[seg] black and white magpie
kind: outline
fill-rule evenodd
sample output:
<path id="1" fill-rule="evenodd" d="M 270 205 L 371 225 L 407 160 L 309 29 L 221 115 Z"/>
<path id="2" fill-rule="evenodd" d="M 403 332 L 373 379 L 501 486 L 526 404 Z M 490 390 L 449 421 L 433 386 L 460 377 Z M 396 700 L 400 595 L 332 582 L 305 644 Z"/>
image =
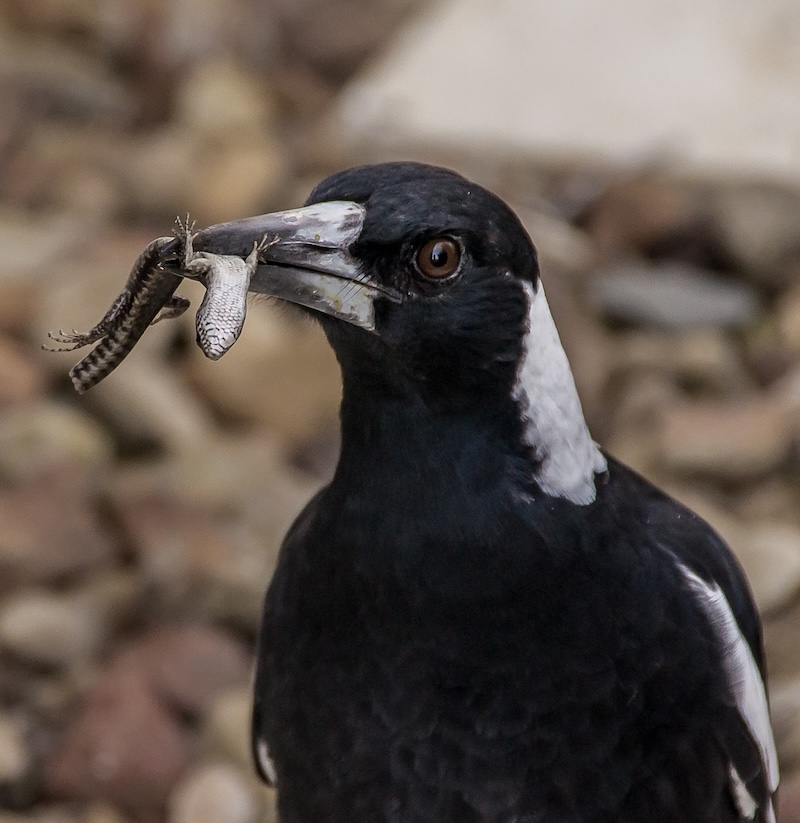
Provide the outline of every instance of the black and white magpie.
<path id="1" fill-rule="evenodd" d="M 319 319 L 340 362 L 343 379 L 341 456 L 333 480 L 307 506 L 286 537 L 266 599 L 257 653 L 252 745 L 261 776 L 277 785 L 281 823 L 694 823 L 773 822 L 778 772 L 768 713 L 759 622 L 745 579 L 731 552 L 704 521 L 599 448 L 588 432 L 572 376 L 545 298 L 533 244 L 517 217 L 499 198 L 451 171 L 413 163 L 390 163 L 339 172 L 318 185 L 304 208 L 212 227 L 196 237 L 195 249 L 245 255 L 264 234 L 275 237 L 250 287 L 305 306 Z"/>

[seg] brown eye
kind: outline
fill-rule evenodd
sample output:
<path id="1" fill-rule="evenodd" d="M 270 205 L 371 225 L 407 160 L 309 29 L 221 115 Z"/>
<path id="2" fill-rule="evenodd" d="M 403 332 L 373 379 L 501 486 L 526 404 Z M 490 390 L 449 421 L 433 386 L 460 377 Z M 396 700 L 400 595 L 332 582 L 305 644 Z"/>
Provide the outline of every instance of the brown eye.
<path id="1" fill-rule="evenodd" d="M 433 279 L 443 279 L 452 275 L 458 268 L 461 257 L 461 251 L 459 246 L 454 240 L 447 238 L 435 238 L 426 242 L 418 251 L 416 259 L 417 268 L 425 277 Z"/>

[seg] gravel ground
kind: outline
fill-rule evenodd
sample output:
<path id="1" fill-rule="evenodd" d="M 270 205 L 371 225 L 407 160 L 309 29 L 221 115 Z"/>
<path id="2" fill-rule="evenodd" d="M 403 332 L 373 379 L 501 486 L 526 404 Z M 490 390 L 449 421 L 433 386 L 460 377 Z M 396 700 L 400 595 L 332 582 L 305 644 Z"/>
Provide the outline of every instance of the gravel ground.
<path id="1" fill-rule="evenodd" d="M 116 823 L 169 820 L 173 823 L 245 823 L 274 820 L 274 797 L 252 777 L 248 751 L 251 652 L 260 604 L 282 535 L 305 501 L 329 477 L 336 460 L 339 380 L 335 362 L 316 326 L 265 300 L 252 304 L 243 336 L 226 358 L 213 364 L 194 346 L 191 315 L 151 329 L 122 367 L 84 398 L 73 393 L 66 371 L 80 356 L 39 350 L 48 329 L 89 327 L 101 317 L 143 246 L 188 211 L 202 224 L 299 204 L 317 178 L 356 160 L 325 129 L 325 114 L 348 78 L 389 40 L 412 1 L 232 0 L 8 0 L 0 9 L 0 823 Z M 730 543 L 748 572 L 764 620 L 774 721 L 784 777 L 780 822 L 800 821 L 800 226 L 800 193 L 773 183 L 674 180 L 648 167 L 625 175 L 584 168 L 547 169 L 461 157 L 452 162 L 509 198 L 529 228 L 541 252 L 546 286 L 596 439 L 708 518 Z M 198 306 L 203 290 L 188 282 L 180 289 Z"/>

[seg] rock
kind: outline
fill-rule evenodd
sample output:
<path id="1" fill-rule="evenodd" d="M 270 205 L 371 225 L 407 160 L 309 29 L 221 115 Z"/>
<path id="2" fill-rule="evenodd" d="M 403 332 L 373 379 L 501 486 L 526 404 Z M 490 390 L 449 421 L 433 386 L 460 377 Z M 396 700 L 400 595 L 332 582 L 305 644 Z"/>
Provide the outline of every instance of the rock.
<path id="1" fill-rule="evenodd" d="M 83 488 L 76 484 L 72 474 L 44 477 L 17 490 L 0 490 L 0 590 L 15 586 L 45 584 L 109 563 L 114 555 L 114 546 Z"/>
<path id="2" fill-rule="evenodd" d="M 98 472 L 108 465 L 113 455 L 114 447 L 108 434 L 90 417 L 72 406 L 50 400 L 9 410 L 0 416 L 0 470 L 9 477 L 20 479 L 34 477 L 54 468 L 67 468 L 77 473 L 91 470 Z"/>
<path id="3" fill-rule="evenodd" d="M 574 272 L 582 272 L 588 270 L 596 261 L 596 251 L 588 236 L 582 231 L 554 215 L 513 204 L 514 210 L 534 241 L 542 270 L 546 271 L 553 267 Z"/>
<path id="4" fill-rule="evenodd" d="M 134 101 L 128 87 L 118 79 L 110 67 L 89 51 L 80 51 L 53 41 L 44 41 L 19 36 L 9 41 L 0 52 L 0 84 L 13 83 L 19 93 L 26 98 L 35 98 L 39 109 L 67 118 L 96 122 L 104 119 L 130 121 L 135 111 Z"/>
<path id="5" fill-rule="evenodd" d="M 114 475 L 106 489 L 122 512 L 130 501 L 148 500 L 152 497 L 176 500 L 205 511 L 208 516 L 216 512 L 232 512 L 278 533 L 289 525 L 299 507 L 319 489 L 319 482 L 308 478 L 287 464 L 284 452 L 276 439 L 257 432 L 251 436 L 223 437 L 218 435 L 160 461 L 122 467 Z"/>
<path id="6" fill-rule="evenodd" d="M 42 367 L 19 345 L 7 338 L 0 336 L 0 409 L 11 406 L 16 406 L 39 399 L 43 393 L 45 386 L 45 380 Z"/>
<path id="7" fill-rule="evenodd" d="M 22 275 L 17 276 L 0 277 L 0 331 L 20 337 L 27 334 L 35 309 L 38 298 L 38 288 L 33 278 Z"/>
<path id="8" fill-rule="evenodd" d="M 591 206 L 585 222 L 587 231 L 602 256 L 636 256 L 649 253 L 694 230 L 700 219 L 697 197 L 687 187 L 653 175 L 642 174 L 613 181 Z"/>
<path id="9" fill-rule="evenodd" d="M 105 627 L 98 612 L 86 601 L 80 597 L 50 593 L 42 590 L 21 590 L 6 598 L 0 605 L 0 647 L 35 665 L 56 666 L 75 665 L 89 660 L 97 654 L 105 638 Z"/>
<path id="10" fill-rule="evenodd" d="M 48 270 L 52 272 L 54 262 L 60 262 L 56 276 L 61 277 L 60 263 L 77 250 L 83 248 L 92 227 L 88 222 L 63 213 L 43 213 L 36 216 L 4 206 L 0 210 L 0 283 L 17 282 Z"/>
<path id="11" fill-rule="evenodd" d="M 81 584 L 65 592 L 55 593 L 40 589 L 17 589 L 0 603 L 0 647 L 27 662 L 37 666 L 66 667 L 79 671 L 97 656 L 109 634 L 128 618 L 142 596 L 144 584 L 138 575 L 125 571 L 108 571 L 83 579 Z"/>
<path id="12" fill-rule="evenodd" d="M 178 599 L 222 620 L 232 620 L 248 630 L 254 630 L 258 623 L 264 591 L 274 568 L 280 539 L 275 533 L 267 537 L 252 523 L 237 516 L 216 514 L 201 507 L 182 503 L 173 498 L 154 495 L 126 501 L 118 511 L 146 578 L 157 586 L 162 596 L 169 600 Z M 282 519 L 288 519 L 288 513 L 282 513 Z"/>
<path id="13" fill-rule="evenodd" d="M 800 823 L 800 773 L 791 773 L 788 776 L 784 775 L 782 779 L 777 801 L 777 823 Z"/>
<path id="14" fill-rule="evenodd" d="M 282 26 L 286 59 L 293 59 L 310 65 L 315 71 L 323 76 L 343 79 L 362 63 L 395 28 L 406 12 L 414 7 L 414 0 L 301 0 L 297 3 L 290 0 L 279 0 L 271 4 Z"/>
<path id="15" fill-rule="evenodd" d="M 795 602 L 785 609 L 768 616 L 764 623 L 764 641 L 766 657 L 768 661 L 770 675 L 776 682 L 781 678 L 793 679 L 800 670 L 800 646 L 797 642 L 797 627 L 800 623 L 800 603 Z"/>
<path id="16" fill-rule="evenodd" d="M 110 629 L 114 630 L 127 623 L 136 610 L 146 593 L 146 584 L 138 569 L 126 569 L 103 570 L 88 577 L 83 577 L 80 587 L 76 590 L 75 595 L 86 604 L 88 608 L 96 612 Z"/>
<path id="17" fill-rule="evenodd" d="M 38 806 L 23 813 L 5 812 L 0 810 L 0 823 L 77 823 L 74 810 L 67 806 L 59 805 L 49 805 L 45 806 Z"/>
<path id="18" fill-rule="evenodd" d="M 201 141 L 187 129 L 170 124 L 161 129 L 147 133 L 132 141 L 128 151 L 121 152 L 118 170 L 126 185 L 132 204 L 140 213 L 153 215 L 166 220 L 172 220 L 176 214 L 184 215 L 187 209 L 186 198 L 201 157 Z"/>
<path id="19" fill-rule="evenodd" d="M 722 331 L 715 329 L 701 329 L 682 333 L 678 336 L 665 332 L 633 330 L 622 335 L 615 352 L 613 378 L 624 378 L 634 383 L 648 374 L 667 380 L 694 395 L 711 395 L 732 396 L 743 395 L 755 389 L 733 341 Z"/>
<path id="20" fill-rule="evenodd" d="M 321 480 L 303 475 L 286 464 L 273 440 L 258 435 L 234 440 L 212 439 L 167 460 L 117 473 L 108 489 L 115 510 L 147 579 L 166 597 L 176 597 L 224 620 L 232 620 L 248 630 L 256 629 L 264 592 L 274 568 L 277 550 L 293 520 L 320 485 Z"/>
<path id="21" fill-rule="evenodd" d="M 275 21 L 272 4 L 252 3 L 247 0 L 234 0 L 222 3 L 217 0 L 167 0 L 159 6 L 159 25 L 152 30 L 151 50 L 158 66 L 169 72 L 207 60 L 211 57 L 235 54 L 246 56 L 249 63 L 271 68 L 275 61 L 279 34 Z"/>
<path id="22" fill-rule="evenodd" d="M 114 670 L 137 672 L 149 682 L 154 692 L 164 701 L 185 714 L 196 714 L 208 708 L 219 696 L 235 686 L 240 686 L 249 682 L 251 666 L 249 651 L 228 633 L 208 626 L 185 624 L 158 628 L 136 641 L 114 660 Z"/>
<path id="23" fill-rule="evenodd" d="M 589 285 L 588 296 L 595 307 L 612 319 L 645 326 L 676 331 L 705 327 L 740 328 L 754 322 L 759 310 L 759 301 L 754 291 L 748 287 L 719 277 L 687 264 L 669 262 L 655 265 L 640 263 L 621 264 L 597 273 Z"/>
<path id="24" fill-rule="evenodd" d="M 250 73 L 240 64 L 228 59 L 218 58 L 198 63 L 190 68 L 177 90 L 175 103 L 177 120 L 184 128 L 201 137 L 227 141 L 233 136 L 252 135 L 265 132 L 273 125 L 275 117 L 274 103 L 269 97 L 263 80 Z"/>
<path id="25" fill-rule="evenodd" d="M 654 458 L 657 453 L 657 447 L 652 436 L 653 429 L 665 409 L 674 405 L 678 400 L 678 392 L 671 382 L 658 372 L 640 374 L 628 380 L 620 390 L 613 416 L 611 442 L 617 441 L 620 437 L 629 439 L 639 432 L 648 442 L 647 452 Z M 613 454 L 618 454 L 610 442 L 609 447 Z"/>
<path id="26" fill-rule="evenodd" d="M 64 170 L 50 181 L 47 202 L 52 204 L 55 208 L 100 222 L 107 222 L 122 215 L 126 207 L 125 196 L 118 178 L 106 169 L 98 167 L 69 168 Z"/>
<path id="27" fill-rule="evenodd" d="M 751 526 L 748 530 L 747 539 L 734 548 L 744 568 L 760 610 L 765 613 L 785 607 L 800 593 L 800 528 L 791 525 L 767 522 Z"/>
<path id="28" fill-rule="evenodd" d="M 100 130 L 92 123 L 54 121 L 48 124 L 48 128 L 36 130 L 14 156 L 9 171 L 9 193 L 15 201 L 42 204 L 58 213 L 77 216 L 96 231 L 97 227 L 109 222 L 120 213 L 124 205 L 120 177 L 116 172 L 117 156 L 128 148 L 122 136 L 109 129 Z"/>
<path id="29" fill-rule="evenodd" d="M 178 721 L 155 697 L 143 678 L 135 673 L 114 672 L 100 679 L 87 697 L 77 716 L 69 725 L 46 761 L 44 778 L 46 791 L 55 798 L 106 802 L 140 814 L 154 814 L 164 803 L 188 762 L 188 750 L 186 736 Z"/>
<path id="30" fill-rule="evenodd" d="M 202 224 L 211 224 L 269 211 L 271 206 L 277 202 L 277 195 L 286 178 L 288 162 L 282 147 L 275 138 L 263 134 L 231 136 L 221 144 L 209 149 L 203 153 L 187 184 L 185 208 Z"/>
<path id="31" fill-rule="evenodd" d="M 26 743 L 21 726 L 14 716 L 0 711 L 0 787 L 19 781 L 25 776 L 31 765 L 31 754 Z"/>
<path id="32" fill-rule="evenodd" d="M 773 685 L 770 689 L 770 712 L 780 764 L 783 770 L 797 769 L 800 765 L 800 682 L 796 679 L 789 679 Z"/>
<path id="33" fill-rule="evenodd" d="M 797 524 L 800 513 L 800 491 L 784 478 L 776 477 L 760 482 L 737 499 L 737 510 L 744 520 L 749 522 L 758 521 L 767 521 Z"/>
<path id="34" fill-rule="evenodd" d="M 262 819 L 262 810 L 252 786 L 234 766 L 222 763 L 213 763 L 199 767 L 183 779 L 170 798 L 168 823 L 256 823 Z"/>
<path id="35" fill-rule="evenodd" d="M 481 150 L 502 156 L 512 153 L 562 165 L 571 160 L 601 163 L 628 169 L 655 164 L 705 176 L 720 174 L 800 181 L 800 155 L 791 149 L 800 127 L 800 99 L 795 91 L 798 68 L 798 5 L 792 0 L 774 0 L 747 7 L 733 17 L 727 0 L 710 0 L 702 5 L 684 0 L 647 11 L 635 0 L 615 0 L 613 5 L 571 0 L 553 7 L 520 0 L 451 0 L 434 5 L 422 4 L 415 19 L 342 95 L 335 126 L 359 148 L 370 147 L 398 156 L 427 147 L 432 151 Z M 530 32 L 536 32 L 536 48 L 530 48 Z M 295 14 L 300 17 L 305 4 L 297 4 Z M 644 73 L 647 82 L 631 82 Z"/>
<path id="36" fill-rule="evenodd" d="M 93 803 L 88 806 L 80 817 L 79 823 L 126 823 L 126 819 L 118 809 L 106 803 Z"/>
<path id="37" fill-rule="evenodd" d="M 791 430 L 788 417 L 776 404 L 759 399 L 733 405 L 712 401 L 678 405 L 664 410 L 658 435 L 662 461 L 671 469 L 682 473 L 712 476 L 728 481 L 738 481 L 758 477 L 776 468 L 788 458 L 791 441 Z"/>
<path id="38" fill-rule="evenodd" d="M 781 296 L 777 311 L 777 320 L 781 342 L 786 349 L 793 355 L 800 356 L 800 286 L 796 286 Z"/>
<path id="39" fill-rule="evenodd" d="M 279 436 L 293 443 L 301 443 L 337 419 L 341 388 L 338 365 L 321 329 L 285 307 L 254 301 L 250 306 L 243 334 L 234 347 L 218 362 L 209 361 L 198 348 L 191 348 L 188 366 L 190 377 L 197 389 L 219 413 L 229 418 L 260 423 Z"/>
<path id="40" fill-rule="evenodd" d="M 781 264 L 797 250 L 797 227 L 800 222 L 800 194 L 786 186 L 767 183 L 754 183 L 744 184 L 739 181 L 732 185 L 724 185 L 716 188 L 710 200 L 711 213 L 733 258 L 757 280 L 770 285 L 782 285 Z"/>
<path id="41" fill-rule="evenodd" d="M 246 770 L 252 769 L 252 758 L 250 745 L 253 696 L 253 687 L 249 684 L 245 687 L 233 688 L 222 693 L 211 703 L 203 719 L 201 729 L 201 737 L 203 749 L 209 757 L 216 758 L 221 757 Z"/>
<path id="42" fill-rule="evenodd" d="M 172 451 L 190 450 L 211 438 L 215 428 L 211 416 L 177 373 L 145 352 L 137 351 L 111 375 L 94 388 L 86 401 L 97 407 L 116 430 L 117 437 L 130 448 L 160 446 Z"/>

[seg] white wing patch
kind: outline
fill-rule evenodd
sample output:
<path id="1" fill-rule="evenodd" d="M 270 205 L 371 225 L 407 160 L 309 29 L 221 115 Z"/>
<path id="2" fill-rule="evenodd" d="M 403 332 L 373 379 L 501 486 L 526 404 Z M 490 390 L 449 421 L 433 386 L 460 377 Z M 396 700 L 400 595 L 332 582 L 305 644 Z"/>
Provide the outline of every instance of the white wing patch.
<path id="1" fill-rule="evenodd" d="M 535 480 L 546 494 L 563 498 L 580 505 L 590 504 L 596 498 L 595 473 L 607 470 L 607 462 L 588 431 L 568 360 L 562 346 L 540 280 L 536 292 L 531 285 L 525 284 L 529 304 L 529 326 L 512 396 L 520 405 L 526 428 L 526 438 L 541 463 Z"/>
<path id="2" fill-rule="evenodd" d="M 779 775 L 777 756 L 769 718 L 768 706 L 763 681 L 749 645 L 740 630 L 726 597 L 718 585 L 708 583 L 685 566 L 679 565 L 692 590 L 696 593 L 722 645 L 724 666 L 739 711 L 760 751 L 770 793 L 774 793 L 778 787 Z M 747 818 L 754 817 L 745 813 L 753 800 L 734 768 L 731 776 L 733 793 L 742 814 Z M 766 815 L 768 821 L 774 821 L 774 811 L 771 803 Z"/>
<path id="3" fill-rule="evenodd" d="M 269 753 L 269 749 L 266 741 L 262 738 L 257 738 L 255 749 L 259 768 L 272 786 L 276 786 L 277 782 L 277 777 L 274 765 Z"/>
<path id="4" fill-rule="evenodd" d="M 753 820 L 758 808 L 756 802 L 748 790 L 735 767 L 731 764 L 729 767 L 729 773 L 735 802 L 740 814 L 747 820 Z"/>

